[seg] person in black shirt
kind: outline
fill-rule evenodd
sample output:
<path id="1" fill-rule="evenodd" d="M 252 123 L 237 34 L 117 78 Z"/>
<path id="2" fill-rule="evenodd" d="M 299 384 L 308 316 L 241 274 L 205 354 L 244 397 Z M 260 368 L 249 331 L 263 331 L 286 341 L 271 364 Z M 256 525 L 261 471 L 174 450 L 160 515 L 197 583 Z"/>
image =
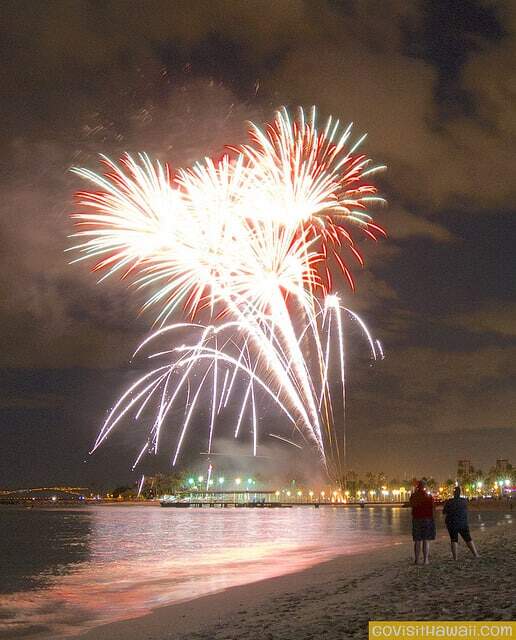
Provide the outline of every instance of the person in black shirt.
<path id="1" fill-rule="evenodd" d="M 454 497 L 446 501 L 443 510 L 445 517 L 445 521 L 451 541 L 451 549 L 454 561 L 458 559 L 458 537 L 459 533 L 474 556 L 480 557 L 473 541 L 469 530 L 467 508 L 467 500 L 461 497 L 461 492 L 460 487 L 456 486 L 454 492 Z"/>

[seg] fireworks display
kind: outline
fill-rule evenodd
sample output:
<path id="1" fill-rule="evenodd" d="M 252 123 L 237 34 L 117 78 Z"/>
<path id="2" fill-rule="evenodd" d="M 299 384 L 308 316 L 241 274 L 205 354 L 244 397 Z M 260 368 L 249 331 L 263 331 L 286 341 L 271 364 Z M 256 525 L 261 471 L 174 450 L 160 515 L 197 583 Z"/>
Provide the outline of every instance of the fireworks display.
<path id="1" fill-rule="evenodd" d="M 158 327 L 136 350 L 146 354 L 149 346 L 166 341 L 166 346 L 147 355 L 153 366 L 124 393 L 109 414 L 95 442 L 94 451 L 125 417 L 132 416 L 151 425 L 134 466 L 149 452 L 157 452 L 162 432 L 171 411 L 185 408 L 170 461 L 176 463 L 203 390 L 210 395 L 208 453 L 212 451 L 217 416 L 231 404 L 240 406 L 233 434 L 238 437 L 243 424 L 250 422 L 255 455 L 259 440 L 259 398 L 267 397 L 281 409 L 291 430 L 275 438 L 289 442 L 296 435 L 314 447 L 331 478 L 342 478 L 345 461 L 345 385 L 344 322 L 348 318 L 361 327 L 374 359 L 384 356 L 380 344 L 373 339 L 364 322 L 332 293 L 336 272 L 341 271 L 353 289 L 353 280 L 347 257 L 364 264 L 351 233 L 351 228 L 374 239 L 384 233 L 367 212 L 370 206 L 382 201 L 368 177 L 382 167 L 371 166 L 371 161 L 357 151 L 360 142 L 350 146 L 351 126 L 342 132 L 338 121 L 328 120 L 322 129 L 317 129 L 315 108 L 307 118 L 302 109 L 295 120 L 283 108 L 263 130 L 251 123 L 248 144 L 230 148 L 218 163 L 206 158 L 189 169 L 175 170 L 140 154 L 136 160 L 127 155 L 117 164 L 104 157 L 104 176 L 85 169 L 73 169 L 97 188 L 76 194 L 80 212 L 75 214 L 78 260 L 94 259 L 94 271 L 102 272 L 102 279 L 117 274 L 148 293 L 144 307 L 155 307 Z M 340 397 L 333 397 L 328 373 L 338 368 Z"/>

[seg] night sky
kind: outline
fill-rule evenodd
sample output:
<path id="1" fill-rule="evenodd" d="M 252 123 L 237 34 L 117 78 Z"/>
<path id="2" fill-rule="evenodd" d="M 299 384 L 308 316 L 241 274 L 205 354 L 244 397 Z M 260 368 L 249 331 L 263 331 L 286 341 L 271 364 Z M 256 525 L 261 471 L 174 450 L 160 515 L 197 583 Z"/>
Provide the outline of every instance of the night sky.
<path id="1" fill-rule="evenodd" d="M 67 170 L 75 165 L 98 169 L 98 152 L 112 156 L 143 151 L 181 167 L 207 155 L 220 156 L 225 144 L 243 142 L 247 120 L 268 121 L 278 106 L 317 105 L 322 117 L 332 115 L 354 123 L 355 136 L 368 132 L 364 151 L 389 169 L 381 178 L 381 190 L 390 205 L 374 214 L 389 233 L 389 239 L 360 245 L 367 262 L 362 273 L 355 269 L 357 294 L 340 286 L 345 303 L 361 313 L 383 343 L 388 358 L 372 370 L 363 356 L 365 346 L 350 340 L 349 465 L 358 472 L 383 471 L 390 477 L 418 474 L 453 475 L 457 459 L 468 458 L 487 471 L 497 457 L 516 459 L 516 326 L 514 230 L 516 119 L 516 7 L 513 2 L 433 1 L 422 2 L 309 0 L 153 1 L 63 0 L 32 2 L 2 0 L 0 7 L 1 172 L 0 333 L 0 488 L 62 482 L 100 486 L 132 478 L 129 469 L 139 444 L 134 427 L 119 429 L 104 449 L 92 457 L 87 454 L 108 408 L 138 372 L 128 362 L 136 344 L 152 325 L 153 313 L 138 315 L 141 301 L 114 278 L 99 287 L 84 264 L 70 266 L 67 254 L 74 191 L 85 186 Z M 206 448 L 206 424 L 199 418 L 187 447 L 186 464 Z M 291 457 L 291 450 L 268 440 L 264 450 Z M 145 471 L 167 470 L 168 453 L 146 467 Z"/>

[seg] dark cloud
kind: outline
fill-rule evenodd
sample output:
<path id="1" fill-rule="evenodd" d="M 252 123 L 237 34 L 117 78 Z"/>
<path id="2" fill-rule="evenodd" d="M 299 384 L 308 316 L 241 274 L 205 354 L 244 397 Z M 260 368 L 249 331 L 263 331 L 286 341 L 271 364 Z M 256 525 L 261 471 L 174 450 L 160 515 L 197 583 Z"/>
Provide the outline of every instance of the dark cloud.
<path id="1" fill-rule="evenodd" d="M 474 309 L 468 313 L 457 315 L 453 315 L 448 318 L 449 323 L 475 333 L 488 334 L 494 334 L 509 338 L 516 338 L 516 304 L 512 303 L 505 304 L 493 299 L 493 301 L 485 303 L 480 308 Z"/>
<path id="2" fill-rule="evenodd" d="M 68 265 L 73 191 L 82 186 L 68 171 L 73 165 L 96 167 L 98 152 L 113 156 L 143 150 L 174 165 L 188 165 L 205 155 L 220 155 L 226 143 L 244 140 L 246 119 L 264 122 L 278 105 L 318 105 L 322 118 L 331 113 L 345 122 L 354 121 L 355 136 L 369 132 L 363 149 L 389 170 L 379 178 L 391 206 L 376 213 L 391 237 L 375 246 L 362 243 L 368 270 L 357 273 L 358 294 L 352 296 L 342 284 L 344 302 L 363 313 L 387 347 L 388 359 L 372 373 L 361 359 L 359 346 L 350 346 L 357 383 L 350 394 L 351 463 L 378 467 L 381 453 L 371 433 L 389 434 L 391 468 L 415 468 L 422 449 L 405 443 L 412 437 L 431 449 L 433 463 L 444 472 L 466 450 L 464 435 L 469 429 L 478 445 L 482 432 L 500 439 L 502 452 L 516 453 L 510 439 L 514 410 L 508 382 L 514 378 L 514 292 L 509 280 L 514 264 L 513 238 L 510 234 L 514 211 L 515 75 L 516 11 L 511 3 L 366 1 L 348 3 L 298 0 L 266 1 L 133 2 L 80 0 L 43 3 L 5 0 L 1 5 L 0 72 L 3 153 L 0 159 L 0 236 L 3 248 L 0 259 L 1 370 L 10 376 L 0 408 L 4 441 L 18 453 L 32 439 L 39 442 L 45 429 L 54 445 L 66 428 L 66 444 L 77 453 L 65 471 L 71 479 L 105 412 L 132 373 L 127 363 L 136 343 L 152 324 L 153 312 L 138 315 L 143 298 L 114 280 L 97 287 L 85 264 Z M 47 463 L 40 461 L 34 481 L 52 477 L 57 458 L 49 446 Z M 87 464 L 93 475 L 107 468 L 107 456 Z M 445 434 L 447 451 L 428 434 Z"/>

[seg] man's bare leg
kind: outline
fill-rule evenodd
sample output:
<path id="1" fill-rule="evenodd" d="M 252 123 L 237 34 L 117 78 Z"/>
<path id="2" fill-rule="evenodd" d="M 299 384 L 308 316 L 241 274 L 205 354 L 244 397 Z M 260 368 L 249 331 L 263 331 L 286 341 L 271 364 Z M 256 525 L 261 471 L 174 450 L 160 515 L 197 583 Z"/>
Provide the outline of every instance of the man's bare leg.
<path id="1" fill-rule="evenodd" d="M 424 564 L 427 565 L 429 564 L 429 555 L 430 541 L 428 540 L 424 540 L 423 543 L 423 552 Z"/>
<path id="2" fill-rule="evenodd" d="M 472 541 L 466 542 L 467 547 L 469 548 L 471 552 L 475 557 L 479 557 L 479 554 L 473 541 L 474 540 L 470 540 Z"/>
<path id="3" fill-rule="evenodd" d="M 414 544 L 414 564 L 418 564 L 421 551 L 421 541 L 415 541 Z"/>
<path id="4" fill-rule="evenodd" d="M 451 550 L 454 561 L 458 559 L 458 542 L 451 541 Z"/>

